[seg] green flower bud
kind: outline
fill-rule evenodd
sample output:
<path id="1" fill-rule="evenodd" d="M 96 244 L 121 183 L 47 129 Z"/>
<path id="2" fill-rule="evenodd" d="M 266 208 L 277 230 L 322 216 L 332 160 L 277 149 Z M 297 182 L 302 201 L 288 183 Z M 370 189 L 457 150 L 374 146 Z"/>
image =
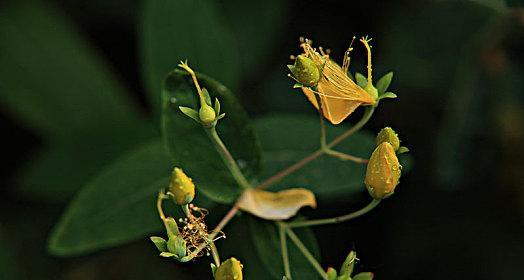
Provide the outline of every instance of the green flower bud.
<path id="1" fill-rule="evenodd" d="M 389 127 L 384 127 L 378 134 L 376 138 L 376 142 L 377 146 L 384 142 L 386 142 L 390 143 L 393 147 L 395 151 L 399 151 L 398 150 L 400 146 L 400 141 L 397 134 L 396 133 L 393 129 Z"/>
<path id="2" fill-rule="evenodd" d="M 179 205 L 185 205 L 190 203 L 194 199 L 195 193 L 195 186 L 191 178 L 184 173 L 182 169 L 178 168 L 174 168 L 172 174 L 169 188 L 170 192 L 174 195 L 175 202 Z"/>
<path id="3" fill-rule="evenodd" d="M 330 280 L 337 280 L 337 272 L 333 267 L 329 267 L 327 270 L 327 279 Z"/>
<path id="4" fill-rule="evenodd" d="M 402 167 L 399 163 L 397 156 L 393 147 L 389 142 L 382 142 L 373 152 L 367 166 L 365 181 L 365 184 L 371 196 L 376 199 L 383 199 L 393 194 L 395 187 L 398 185 Z"/>
<path id="5" fill-rule="evenodd" d="M 243 279 L 242 270 L 243 267 L 241 263 L 237 259 L 233 257 L 223 262 L 217 269 L 215 275 L 215 280 L 241 280 Z"/>
<path id="6" fill-rule="evenodd" d="M 321 76 L 319 69 L 313 60 L 304 55 L 300 55 L 296 57 L 294 65 L 288 65 L 288 67 L 297 81 L 301 83 L 302 85 L 310 87 L 315 86 L 319 81 Z"/>
<path id="7" fill-rule="evenodd" d="M 179 235 L 172 238 L 170 238 L 167 242 L 167 247 L 168 251 L 174 254 L 179 258 L 181 258 L 185 256 L 187 251 L 186 250 L 186 242 L 181 235 Z"/>
<path id="8" fill-rule="evenodd" d="M 216 113 L 214 109 L 210 106 L 205 103 L 203 103 L 199 111 L 199 117 L 201 122 L 206 125 L 212 124 L 215 120 L 216 118 Z"/>

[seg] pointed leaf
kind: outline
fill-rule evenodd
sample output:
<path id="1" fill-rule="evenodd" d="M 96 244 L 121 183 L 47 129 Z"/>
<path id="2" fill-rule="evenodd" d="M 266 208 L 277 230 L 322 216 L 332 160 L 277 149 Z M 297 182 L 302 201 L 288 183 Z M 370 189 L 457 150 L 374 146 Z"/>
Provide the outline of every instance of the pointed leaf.
<path id="1" fill-rule="evenodd" d="M 67 256 L 78 255 L 121 244 L 144 236 L 161 229 L 162 225 L 154 206 L 158 190 L 167 186 L 172 165 L 162 141 L 154 140 L 140 146 L 117 159 L 83 188 L 66 210 L 51 235 L 49 242 L 49 250 L 53 255 Z"/>
<path id="2" fill-rule="evenodd" d="M 177 256 L 173 253 L 169 252 L 163 252 L 159 254 L 161 255 L 159 256 L 167 258 L 171 258 Z"/>
<path id="3" fill-rule="evenodd" d="M 221 106 L 219 101 L 218 98 L 215 98 L 215 112 L 219 117 L 220 115 Z"/>
<path id="4" fill-rule="evenodd" d="M 409 153 L 408 152 L 410 151 L 409 148 L 408 148 L 404 146 L 400 146 L 398 150 L 397 149 L 397 154 Z"/>
<path id="5" fill-rule="evenodd" d="M 176 107 L 181 106 L 197 107 L 198 96 L 191 79 L 187 73 L 179 70 L 174 70 L 169 75 L 165 83 L 165 88 L 163 92 L 163 106 L 162 127 L 168 149 L 174 161 L 186 171 L 193 179 L 199 190 L 206 194 L 213 200 L 224 203 L 232 203 L 241 194 L 241 188 L 237 184 L 201 125 L 189 121 Z M 248 178 L 257 175 L 260 167 L 260 159 L 258 142 L 255 137 L 253 129 L 245 112 L 233 94 L 225 87 L 216 81 L 204 75 L 199 74 L 198 79 L 201 86 L 207 88 L 211 96 L 221 100 L 222 109 L 229 116 L 217 126 L 218 133 Z"/>
<path id="6" fill-rule="evenodd" d="M 362 88 L 364 88 L 367 84 L 367 78 L 365 76 L 358 72 L 355 73 L 356 84 Z"/>
<path id="7" fill-rule="evenodd" d="M 160 237 L 153 236 L 149 238 L 154 244 L 156 247 L 160 252 L 166 252 L 167 250 L 167 241 L 164 239 Z"/>
<path id="8" fill-rule="evenodd" d="M 189 60 L 196 68 L 217 78 L 231 88 L 237 88 L 239 83 L 240 69 L 240 63 L 237 51 L 236 43 L 230 31 L 224 23 L 225 21 L 214 2 L 202 0 L 146 0 L 143 9 L 141 40 L 143 64 L 143 76 L 146 83 L 151 103 L 156 110 L 160 112 L 160 86 L 167 73 L 176 67 L 180 60 Z M 209 27 L 213 27 L 213 32 L 209 32 Z"/>
<path id="9" fill-rule="evenodd" d="M 379 94 L 380 95 L 381 95 L 386 92 L 386 91 L 389 87 L 390 84 L 393 77 L 393 72 L 390 72 L 386 74 L 379 79 L 376 85 L 377 90 Z"/>
<path id="10" fill-rule="evenodd" d="M 294 188 L 276 192 L 272 192 L 256 189 L 248 189 L 243 193 L 238 202 L 239 208 L 256 216 L 268 220 L 283 220 L 288 219 L 296 215 L 300 208 L 307 206 L 316 208 L 316 202 L 314 194 L 310 191 L 305 189 Z"/>
<path id="11" fill-rule="evenodd" d="M 186 115 L 187 116 L 194 120 L 198 123 L 200 123 L 200 120 L 199 113 L 195 110 L 191 108 L 182 106 L 179 106 L 180 111 Z"/>
<path id="12" fill-rule="evenodd" d="M 397 98 L 397 95 L 392 92 L 386 92 L 381 95 L 379 95 L 379 99 L 390 98 Z"/>

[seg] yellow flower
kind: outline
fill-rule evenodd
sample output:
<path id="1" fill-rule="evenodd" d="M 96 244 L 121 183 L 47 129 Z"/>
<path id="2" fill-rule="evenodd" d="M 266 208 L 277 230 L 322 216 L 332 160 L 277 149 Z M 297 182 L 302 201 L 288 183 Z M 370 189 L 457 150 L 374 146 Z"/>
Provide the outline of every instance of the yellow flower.
<path id="1" fill-rule="evenodd" d="M 383 199 L 393 194 L 395 187 L 398 185 L 402 167 L 399 162 L 393 146 L 388 142 L 382 142 L 373 152 L 367 166 L 367 169 L 365 179 L 365 184 L 371 196 L 376 199 Z"/>
<path id="2" fill-rule="evenodd" d="M 307 40 L 302 40 L 301 46 L 304 51 L 303 55 L 311 59 L 321 71 L 321 76 L 315 88 L 311 88 L 303 87 L 302 90 L 312 104 L 318 109 L 318 103 L 315 94 L 319 96 L 324 117 L 334 124 L 339 124 L 351 114 L 355 109 L 361 105 L 374 105 L 377 99 L 368 91 L 360 87 L 346 74 L 349 66 L 349 59 L 348 55 L 351 48 L 347 51 L 342 67 L 330 59 L 329 54 L 325 53 L 321 47 L 318 51 L 311 46 L 311 41 Z M 370 48 L 368 44 L 369 40 L 362 38 L 360 41 L 365 45 L 368 52 L 368 84 L 371 84 L 371 55 Z"/>

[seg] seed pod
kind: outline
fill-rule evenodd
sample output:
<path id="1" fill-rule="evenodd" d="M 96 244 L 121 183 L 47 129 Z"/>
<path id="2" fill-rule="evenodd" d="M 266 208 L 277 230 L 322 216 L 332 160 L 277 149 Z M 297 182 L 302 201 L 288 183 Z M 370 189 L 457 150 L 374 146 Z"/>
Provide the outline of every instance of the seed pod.
<path id="1" fill-rule="evenodd" d="M 174 196 L 175 202 L 179 205 L 185 205 L 190 203 L 194 199 L 195 193 L 195 186 L 191 178 L 184 173 L 182 169 L 178 168 L 174 168 L 173 172 L 172 172 L 169 190 Z"/>
<path id="2" fill-rule="evenodd" d="M 304 55 L 300 55 L 296 57 L 294 65 L 288 65 L 288 67 L 297 81 L 301 83 L 302 85 L 310 87 L 315 86 L 319 82 L 320 78 L 320 72 L 317 66 L 313 60 Z"/>
<path id="3" fill-rule="evenodd" d="M 233 257 L 223 262 L 217 269 L 215 275 L 215 280 L 241 280 L 243 279 L 242 270 L 243 267 L 241 263 L 237 259 Z"/>
<path id="4" fill-rule="evenodd" d="M 377 146 L 384 142 L 389 142 L 393 147 L 396 152 L 399 149 L 400 145 L 400 141 L 397 134 L 396 133 L 391 127 L 385 127 L 377 134 L 376 141 Z"/>
<path id="5" fill-rule="evenodd" d="M 365 184 L 371 196 L 376 199 L 383 199 L 393 194 L 395 187 L 398 185 L 402 166 L 400 165 L 393 146 L 388 142 L 382 142 L 373 152 L 367 166 L 365 181 Z"/>

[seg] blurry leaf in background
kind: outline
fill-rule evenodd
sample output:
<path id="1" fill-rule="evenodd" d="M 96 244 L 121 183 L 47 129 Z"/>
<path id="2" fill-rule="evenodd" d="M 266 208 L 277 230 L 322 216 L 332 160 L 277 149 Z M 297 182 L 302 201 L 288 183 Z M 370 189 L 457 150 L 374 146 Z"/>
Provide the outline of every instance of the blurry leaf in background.
<path id="1" fill-rule="evenodd" d="M 223 203 L 232 203 L 240 194 L 242 189 L 236 182 L 208 137 L 202 125 L 195 122 L 190 119 L 180 111 L 179 106 L 198 108 L 197 93 L 190 77 L 185 71 L 175 70 L 170 73 L 166 82 L 166 87 L 163 93 L 163 104 L 162 129 L 168 149 L 175 163 L 184 169 L 194 181 L 198 188 L 212 200 Z M 212 98 L 218 97 L 222 107 L 222 111 L 226 114 L 225 118 L 219 121 L 217 125 L 218 133 L 248 179 L 256 177 L 259 173 L 260 167 L 260 153 L 258 141 L 255 136 L 254 130 L 246 113 L 234 95 L 220 83 L 204 75 L 198 75 L 200 86 L 208 90 Z"/>
<path id="2" fill-rule="evenodd" d="M 226 17 L 227 22 L 230 27 L 237 42 L 244 42 L 246 45 L 239 45 L 239 55 L 241 59 L 244 78 L 251 78 L 250 75 L 260 75 L 261 67 L 270 55 L 273 47 L 276 47 L 276 41 L 279 37 L 279 28 L 280 28 L 287 10 L 288 2 L 280 0 L 254 1 L 236 0 L 221 0 L 221 5 Z"/>
<path id="3" fill-rule="evenodd" d="M 214 2 L 206 0 L 145 0 L 141 25 L 141 38 L 143 78 L 150 98 L 150 102 L 155 111 L 160 111 L 160 98 L 162 82 L 165 78 L 167 73 L 176 67 L 180 60 L 188 60 L 191 66 L 198 71 L 216 78 L 232 89 L 237 89 L 240 81 L 240 59 L 237 53 L 237 46 L 223 18 Z"/>
<path id="4" fill-rule="evenodd" d="M 262 190 L 260 189 L 252 188 L 243 192 L 242 196 L 238 199 L 237 204 L 242 211 L 248 212 L 258 217 L 268 220 L 286 220 L 296 215 L 302 207 L 309 206 L 316 209 L 316 200 L 314 194 L 309 190 L 301 188 L 288 188 L 284 190 L 276 192 L 271 192 Z"/>
<path id="5" fill-rule="evenodd" d="M 9 241 L 6 237 L 2 231 L 2 228 L 0 224 L 0 271 L 1 279 L 11 280 L 22 279 L 19 273 L 19 269 L 16 264 L 12 251 L 9 245 Z"/>
<path id="6" fill-rule="evenodd" d="M 265 279 L 271 279 L 280 280 L 284 274 L 284 270 L 281 252 L 280 240 L 277 226 L 274 222 L 262 220 L 254 217 L 248 217 L 250 233 L 253 237 L 253 244 L 259 257 L 262 261 L 260 265 L 264 267 L 268 272 Z M 293 279 L 309 280 L 318 279 L 318 274 L 294 243 L 286 237 L 291 270 Z M 297 235 L 317 260 L 320 260 L 320 250 L 312 230 L 308 228 L 304 228 L 294 231 Z"/>
<path id="7" fill-rule="evenodd" d="M 154 207 L 158 190 L 167 187 L 171 168 L 171 162 L 162 140 L 155 140 L 144 144 L 125 154 L 105 169 L 79 192 L 62 217 L 51 236 L 49 242 L 49 253 L 60 256 L 70 256 L 88 253 L 107 247 L 112 247 L 144 236 L 161 229 L 161 223 Z"/>
<path id="8" fill-rule="evenodd" d="M 104 164 L 106 159 L 114 156 L 152 134 L 131 101 L 127 99 L 125 90 L 114 75 L 108 70 L 106 65 L 75 30 L 72 24 L 50 5 L 31 1 L 18 2 L 0 6 L 0 88 L 0 103 L 26 126 L 37 131 L 38 135 L 44 137 L 44 144 L 49 146 L 50 150 L 41 152 L 36 162 L 28 163 L 21 176 L 20 183 L 24 192 L 30 195 L 34 194 L 40 198 L 44 197 L 55 201 L 70 197 L 84 181 Z M 63 143 L 69 143 L 69 147 L 65 147 Z"/>
<path id="9" fill-rule="evenodd" d="M 317 117 L 310 115 L 272 114 L 255 119 L 255 125 L 263 151 L 263 164 L 264 168 L 262 178 L 266 178 L 289 166 L 307 156 L 319 148 L 319 121 Z M 301 170 L 280 181 L 271 189 L 276 190 L 292 186 L 306 188 L 314 192 L 318 200 L 327 200 L 335 198 L 347 198 L 354 194 L 367 191 L 363 184 L 366 165 L 349 162 L 343 162 L 339 159 L 326 156 L 322 156 L 307 165 Z M 375 138 L 369 133 L 363 131 L 353 135 L 340 144 L 336 146 L 337 150 L 361 157 L 368 158 L 375 147 Z M 333 137 L 344 132 L 344 126 L 328 126 L 328 136 Z"/>

